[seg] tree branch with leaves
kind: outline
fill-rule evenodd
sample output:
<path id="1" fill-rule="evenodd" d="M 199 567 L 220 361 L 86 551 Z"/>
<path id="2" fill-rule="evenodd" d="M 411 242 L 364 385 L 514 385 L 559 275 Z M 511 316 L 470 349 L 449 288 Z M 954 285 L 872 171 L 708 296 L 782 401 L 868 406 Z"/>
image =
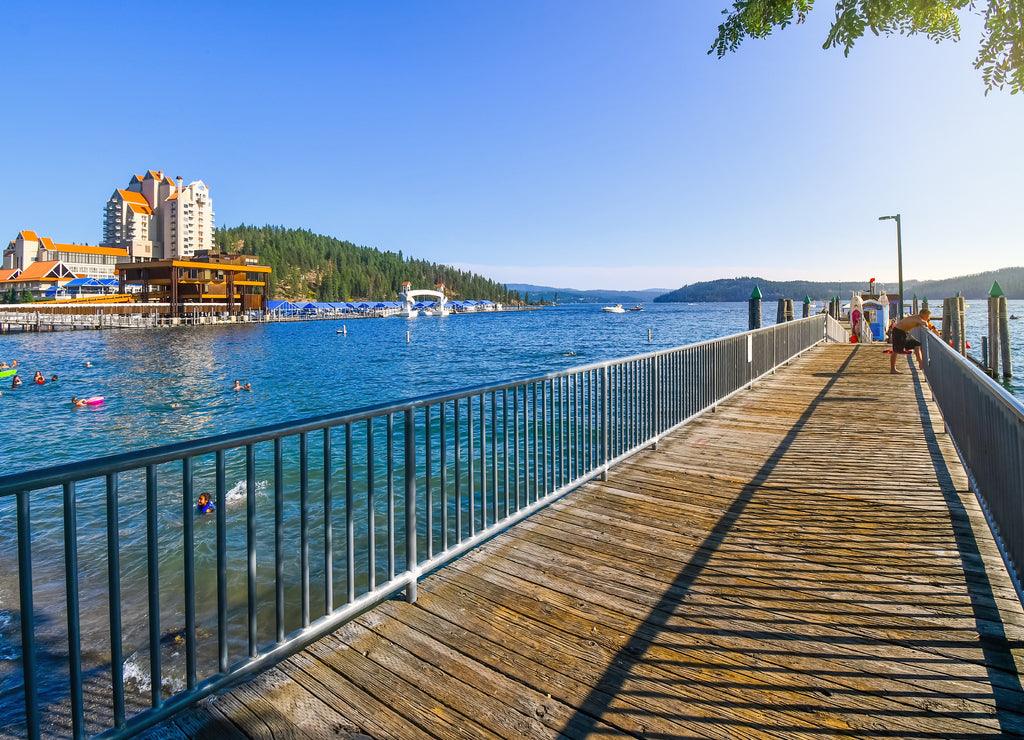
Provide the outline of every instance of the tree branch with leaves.
<path id="1" fill-rule="evenodd" d="M 981 71 L 986 91 L 1008 89 L 1012 95 L 1024 90 L 1024 0 L 836 0 L 835 17 L 823 45 L 824 49 L 841 47 L 847 56 L 857 40 L 869 30 L 876 35 L 924 35 L 937 43 L 946 40 L 959 41 L 961 32 L 960 19 L 964 13 L 978 13 L 984 18 L 984 32 L 974 66 Z M 766 38 L 777 28 L 782 29 L 794 23 L 803 23 L 813 8 L 814 0 L 736 0 L 730 9 L 721 11 L 727 18 L 718 28 L 718 34 L 708 53 L 715 53 L 719 58 L 737 50 L 745 38 Z"/>

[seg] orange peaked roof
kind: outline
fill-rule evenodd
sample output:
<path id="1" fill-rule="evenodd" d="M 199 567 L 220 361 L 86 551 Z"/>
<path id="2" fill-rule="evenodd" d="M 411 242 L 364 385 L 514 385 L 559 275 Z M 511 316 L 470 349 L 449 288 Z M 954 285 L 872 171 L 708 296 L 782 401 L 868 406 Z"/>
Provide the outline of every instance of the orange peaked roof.
<path id="1" fill-rule="evenodd" d="M 18 279 L 22 281 L 38 280 L 48 278 L 53 278 L 58 276 L 49 274 L 58 266 L 62 264 L 58 261 L 46 261 L 44 262 L 35 262 L 24 269 Z"/>
<path id="2" fill-rule="evenodd" d="M 34 231 L 26 230 L 22 230 L 19 235 L 26 241 L 39 241 L 38 237 Z"/>

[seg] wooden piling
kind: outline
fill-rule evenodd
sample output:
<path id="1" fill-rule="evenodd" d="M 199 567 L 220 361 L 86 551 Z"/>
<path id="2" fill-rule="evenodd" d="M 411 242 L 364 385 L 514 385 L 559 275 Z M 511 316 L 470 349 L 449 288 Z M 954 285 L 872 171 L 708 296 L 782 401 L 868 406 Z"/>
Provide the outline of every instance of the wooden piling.
<path id="1" fill-rule="evenodd" d="M 807 319 L 810 315 L 810 309 L 811 301 L 809 296 L 805 296 L 803 303 L 803 310 L 802 317 Z"/>
<path id="2" fill-rule="evenodd" d="M 1006 298 L 996 280 L 994 281 L 988 301 L 988 324 L 989 334 L 988 351 L 986 357 L 989 372 L 992 377 L 999 377 L 1000 364 L 1003 378 L 1012 378 L 1012 363 L 1009 340 L 1008 323 L 1008 314 Z"/>
<path id="3" fill-rule="evenodd" d="M 966 351 L 966 346 L 964 322 L 964 316 L 965 302 L 963 297 L 957 296 L 943 300 L 943 316 L 941 334 L 942 339 L 949 344 L 959 353 L 963 355 Z"/>
<path id="4" fill-rule="evenodd" d="M 748 329 L 753 330 L 762 328 L 762 295 L 756 284 L 748 301 Z"/>

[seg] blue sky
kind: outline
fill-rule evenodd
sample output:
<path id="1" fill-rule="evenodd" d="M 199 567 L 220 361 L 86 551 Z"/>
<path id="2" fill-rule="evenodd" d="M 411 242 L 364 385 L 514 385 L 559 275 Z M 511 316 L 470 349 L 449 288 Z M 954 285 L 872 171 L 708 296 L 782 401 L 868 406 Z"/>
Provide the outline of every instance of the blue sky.
<path id="1" fill-rule="evenodd" d="M 59 242 L 99 243 L 105 200 L 134 174 L 153 169 L 210 185 L 218 226 L 273 224 L 300 228 L 481 273 L 496 280 L 579 288 L 673 288 L 699 280 L 750 275 L 774 279 L 896 281 L 895 225 L 877 216 L 902 213 L 904 277 L 927 279 L 1024 264 L 1024 96 L 985 91 L 972 65 L 981 31 L 977 19 L 968 19 L 961 42 L 936 45 L 923 38 L 863 38 L 846 59 L 840 50 L 821 50 L 832 8 L 821 3 L 808 21 L 720 60 L 706 54 L 727 2 L 573 0 L 508 2 L 236 3 L 97 5 L 58 2 L 4 4 L 0 19 L 6 33 L 0 52 L 0 76 L 7 106 L 0 123 L 0 239 L 30 228 Z"/>

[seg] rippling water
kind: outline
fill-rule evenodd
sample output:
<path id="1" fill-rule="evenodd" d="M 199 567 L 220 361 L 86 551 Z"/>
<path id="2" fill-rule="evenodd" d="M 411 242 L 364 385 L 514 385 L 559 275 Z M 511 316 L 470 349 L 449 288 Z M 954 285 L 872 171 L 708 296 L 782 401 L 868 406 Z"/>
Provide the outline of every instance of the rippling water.
<path id="1" fill-rule="evenodd" d="M 532 375 L 581 364 L 692 343 L 747 330 L 746 303 L 650 304 L 641 312 L 607 315 L 594 305 L 436 318 L 321 321 L 231 326 L 13 334 L 0 337 L 0 359 L 19 359 L 25 384 L 19 389 L 0 388 L 0 422 L 8 435 L 0 455 L 0 470 L 6 473 L 131 450 L 484 383 Z M 984 301 L 976 301 L 968 310 L 968 338 L 980 356 L 981 335 L 987 332 Z M 1024 322 L 1010 321 L 1016 361 L 1024 375 Z M 71 396 L 105 396 L 102 406 L 75 409 L 70 403 Z M 60 379 L 38 387 L 29 383 L 35 370 Z M 252 383 L 253 392 L 231 391 L 235 378 Z M 1024 301 L 1013 301 L 1010 312 L 1024 316 Z M 1007 386 L 1021 398 L 1024 388 L 1016 379 Z M 765 321 L 770 324 L 774 311 L 765 307 Z"/>
<path id="2" fill-rule="evenodd" d="M 0 413 L 6 429 L 17 429 L 19 441 L 0 452 L 4 473 L 237 430 L 516 377 L 700 341 L 746 330 L 746 304 L 657 305 L 638 313 L 604 314 L 597 305 L 406 320 L 393 318 L 134 330 L 86 331 L 6 335 L 0 339 L 0 358 L 20 360 L 25 386 L 2 390 Z M 104 396 L 101 407 L 74 408 L 70 397 Z M 29 382 L 35 370 L 60 379 L 38 387 Z M 235 378 L 252 383 L 253 392 L 231 391 Z"/>

